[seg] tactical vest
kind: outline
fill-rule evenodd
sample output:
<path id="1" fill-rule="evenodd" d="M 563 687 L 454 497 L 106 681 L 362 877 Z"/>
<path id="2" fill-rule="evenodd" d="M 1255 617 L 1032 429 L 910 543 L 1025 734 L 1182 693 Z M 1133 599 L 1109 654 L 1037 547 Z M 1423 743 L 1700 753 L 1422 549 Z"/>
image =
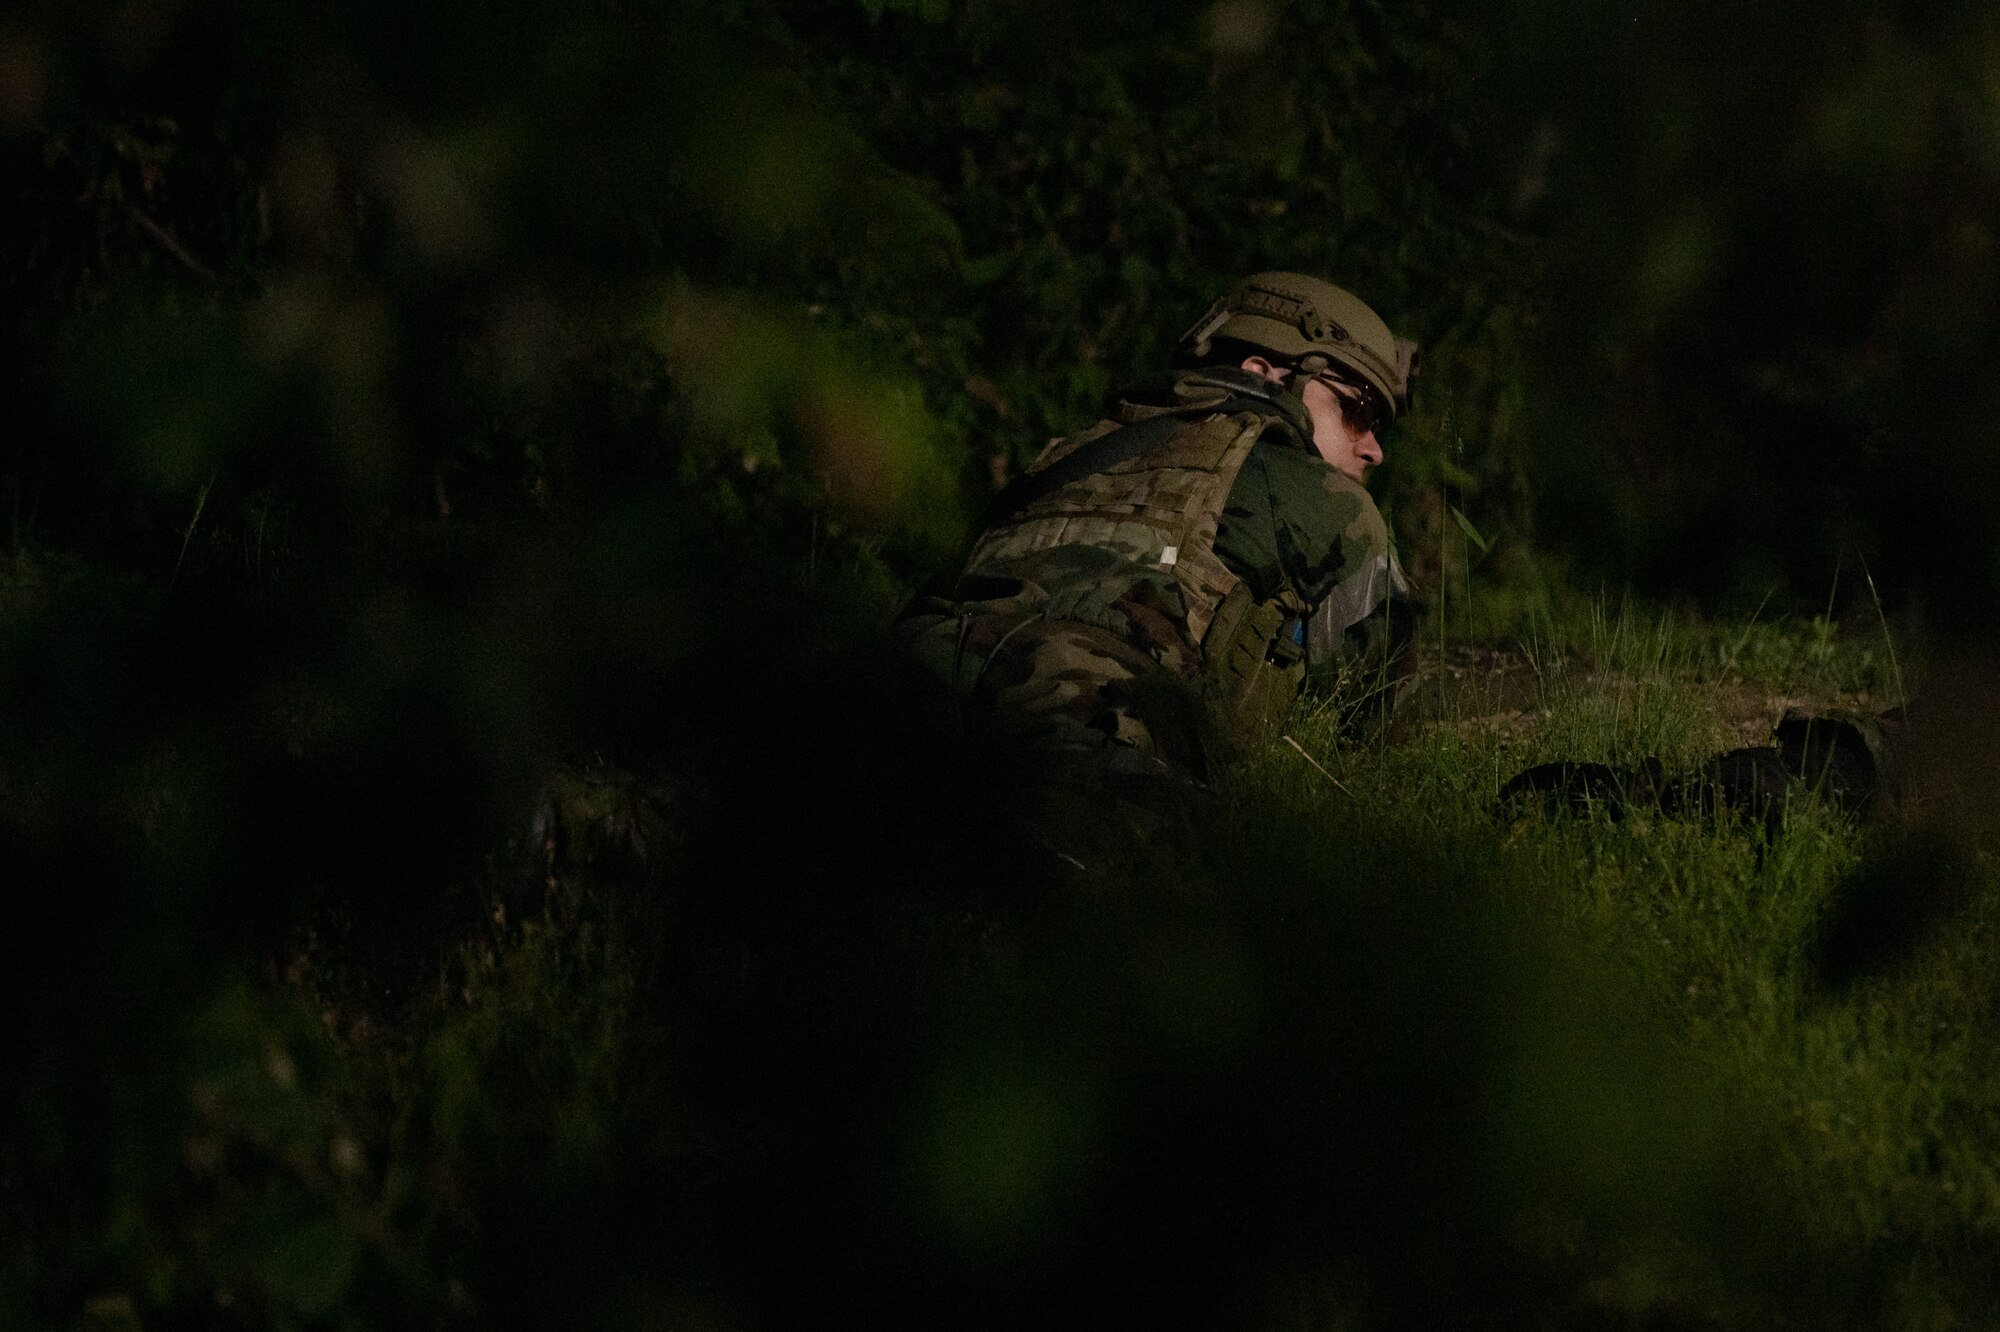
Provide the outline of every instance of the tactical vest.
<path id="1" fill-rule="evenodd" d="M 1301 619 L 1310 609 L 1288 584 L 1262 603 L 1213 551 L 1218 525 L 1232 487 L 1253 445 L 1268 434 L 1285 434 L 1294 447 L 1304 447 L 1311 428 L 1303 408 L 1257 377 L 1234 371 L 1206 371 L 1180 376 L 1172 386 L 1176 404 L 1146 412 L 1137 421 L 1101 423 L 1088 432 L 1053 442 L 1023 479 L 1029 496 L 1023 504 L 1004 494 L 996 508 L 1004 514 L 987 529 L 968 560 L 967 574 L 1001 573 L 1013 562 L 1062 546 L 1088 545 L 1171 574 L 1180 591 L 1186 641 L 1199 649 L 1204 683 L 1214 702 L 1239 708 L 1290 701 L 1304 673 Z"/>

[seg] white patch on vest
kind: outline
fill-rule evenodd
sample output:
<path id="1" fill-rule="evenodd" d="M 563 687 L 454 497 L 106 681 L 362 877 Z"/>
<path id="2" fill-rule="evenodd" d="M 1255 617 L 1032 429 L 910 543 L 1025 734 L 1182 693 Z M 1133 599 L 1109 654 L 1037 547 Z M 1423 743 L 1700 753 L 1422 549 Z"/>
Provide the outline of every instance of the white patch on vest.
<path id="1" fill-rule="evenodd" d="M 1178 553 L 1178 546 L 1168 546 L 1163 549 L 1159 562 L 1164 566 L 1173 566 L 1177 563 Z"/>

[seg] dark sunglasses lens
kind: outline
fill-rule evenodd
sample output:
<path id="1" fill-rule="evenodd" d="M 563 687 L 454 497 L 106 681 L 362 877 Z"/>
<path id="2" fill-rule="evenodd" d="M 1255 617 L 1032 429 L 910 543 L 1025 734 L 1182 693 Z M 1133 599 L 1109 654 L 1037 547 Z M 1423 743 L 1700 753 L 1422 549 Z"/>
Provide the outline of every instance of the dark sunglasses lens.
<path id="1" fill-rule="evenodd" d="M 1339 402 L 1343 419 L 1348 428 L 1359 435 L 1382 429 L 1390 419 L 1379 396 L 1369 386 L 1352 384 L 1345 381 L 1336 381 L 1335 395 Z"/>

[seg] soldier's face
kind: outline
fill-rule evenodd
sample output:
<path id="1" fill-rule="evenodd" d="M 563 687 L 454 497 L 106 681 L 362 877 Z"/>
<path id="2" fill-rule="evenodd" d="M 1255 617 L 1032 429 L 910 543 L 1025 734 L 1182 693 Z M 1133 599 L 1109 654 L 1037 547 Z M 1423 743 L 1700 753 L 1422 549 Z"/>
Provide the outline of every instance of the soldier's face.
<path id="1" fill-rule="evenodd" d="M 1369 470 L 1383 461 L 1383 449 L 1372 427 L 1363 389 L 1322 374 L 1307 384 L 1300 395 L 1314 425 L 1314 446 L 1322 458 L 1336 469 L 1364 484 Z M 1282 384 L 1291 373 L 1259 355 L 1244 359 L 1240 368 Z"/>
<path id="2" fill-rule="evenodd" d="M 1324 461 L 1361 483 L 1366 481 L 1368 471 L 1383 461 L 1383 449 L 1372 427 L 1368 424 L 1369 414 L 1361 388 L 1320 375 L 1306 385 L 1300 395 L 1314 423 L 1314 444 Z"/>

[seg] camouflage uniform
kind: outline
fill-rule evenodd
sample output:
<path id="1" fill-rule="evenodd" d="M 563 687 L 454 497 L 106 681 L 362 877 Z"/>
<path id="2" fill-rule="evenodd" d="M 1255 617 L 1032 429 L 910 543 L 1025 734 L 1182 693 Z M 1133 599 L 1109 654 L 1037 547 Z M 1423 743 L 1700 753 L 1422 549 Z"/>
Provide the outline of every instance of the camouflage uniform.
<path id="1" fill-rule="evenodd" d="M 1048 447 L 1016 491 L 1002 496 L 950 597 L 923 601 L 902 624 L 914 653 L 957 701 L 967 727 L 1019 762 L 1046 816 L 1076 795 L 1111 795 L 1156 812 L 1190 798 L 1231 741 L 1283 711 L 1297 692 L 1310 654 L 1326 659 L 1347 630 L 1398 588 L 1384 522 L 1365 489 L 1312 452 L 1312 424 L 1296 398 L 1244 370 L 1202 369 L 1182 373 L 1116 399 L 1106 420 Z"/>

